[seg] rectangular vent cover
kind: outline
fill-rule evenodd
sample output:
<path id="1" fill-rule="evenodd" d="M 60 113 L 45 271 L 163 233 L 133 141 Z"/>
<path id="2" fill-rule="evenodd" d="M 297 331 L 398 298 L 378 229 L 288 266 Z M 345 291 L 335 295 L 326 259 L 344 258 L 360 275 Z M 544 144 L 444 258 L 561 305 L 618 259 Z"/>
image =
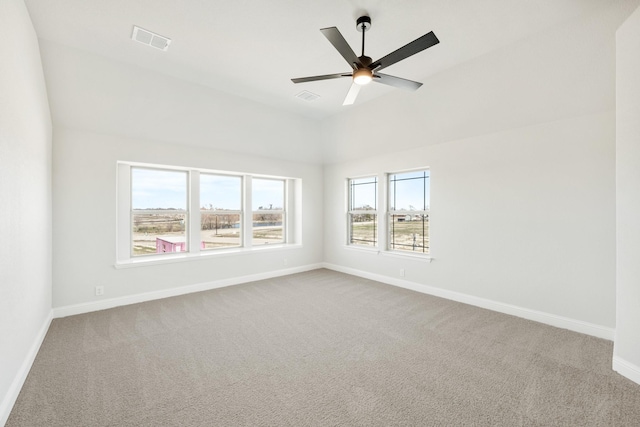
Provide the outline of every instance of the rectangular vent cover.
<path id="1" fill-rule="evenodd" d="M 169 46 L 171 42 L 171 39 L 141 28 L 134 25 L 133 32 L 131 38 L 136 41 L 149 46 L 159 49 L 163 51 L 167 51 Z"/>
<path id="2" fill-rule="evenodd" d="M 309 102 L 317 100 L 320 96 L 311 92 L 305 90 L 295 95 L 295 97 L 302 99 Z"/>

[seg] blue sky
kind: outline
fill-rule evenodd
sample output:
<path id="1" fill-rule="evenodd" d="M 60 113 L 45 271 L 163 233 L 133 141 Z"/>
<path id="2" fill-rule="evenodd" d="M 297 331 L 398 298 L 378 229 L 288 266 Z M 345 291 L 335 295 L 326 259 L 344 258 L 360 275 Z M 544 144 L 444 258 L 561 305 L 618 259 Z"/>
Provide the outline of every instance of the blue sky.
<path id="1" fill-rule="evenodd" d="M 177 171 L 170 171 L 136 168 L 132 168 L 132 209 L 186 209 L 187 205 L 187 172 Z"/>
<path id="2" fill-rule="evenodd" d="M 212 208 L 231 210 L 241 210 L 242 202 L 242 182 L 240 177 L 202 174 L 200 176 L 200 207 L 208 208 Z"/>
<path id="3" fill-rule="evenodd" d="M 172 171 L 138 168 L 132 168 L 132 209 L 187 209 L 187 185 L 188 173 L 181 171 Z M 201 174 L 200 206 L 207 208 L 213 207 L 218 209 L 241 210 L 241 177 L 231 176 Z M 261 206 L 265 207 L 282 208 L 284 204 L 284 182 L 280 180 L 257 179 L 256 177 L 252 181 L 253 192 L 252 192 L 254 211 Z"/>
<path id="4" fill-rule="evenodd" d="M 390 175 L 391 182 L 389 188 L 389 196 L 390 206 L 398 210 L 420 210 L 425 209 L 424 203 L 426 203 L 426 209 L 429 209 L 430 191 L 429 185 L 430 181 L 429 172 L 426 172 L 426 189 L 424 188 L 423 171 L 411 172 Z M 353 183 L 358 184 L 353 187 L 355 191 L 353 203 L 353 207 L 356 208 L 367 205 L 375 207 L 376 203 L 376 186 L 373 178 L 352 179 Z M 412 178 L 421 178 L 419 179 L 410 179 Z"/>
<path id="5" fill-rule="evenodd" d="M 426 172 L 421 171 L 398 174 L 394 174 L 390 175 L 389 192 L 389 203 L 391 209 L 400 210 L 418 210 L 429 209 L 430 191 L 430 176 L 428 170 L 426 173 L 426 181 L 424 178 Z"/>
<path id="6" fill-rule="evenodd" d="M 132 168 L 132 209 L 187 209 L 187 172 Z M 233 210 L 241 210 L 241 177 L 232 176 L 201 174 L 200 207 Z M 423 209 L 424 192 L 423 179 L 408 179 L 412 178 L 422 178 L 424 172 L 409 172 L 389 176 L 392 180 L 389 190 L 390 204 L 398 210 Z M 274 180 L 253 178 L 252 183 L 253 210 L 258 210 L 260 206 L 267 208 L 271 205 L 274 209 L 284 207 L 284 186 L 282 180 Z M 372 178 L 355 179 L 354 183 L 363 184 L 355 186 L 354 207 L 375 206 L 376 202 L 375 195 L 376 187 Z M 427 170 L 426 208 L 429 208 L 429 174 Z"/>
<path id="7" fill-rule="evenodd" d="M 278 208 L 282 209 L 284 206 L 284 181 L 278 180 L 256 179 L 252 179 L 252 194 L 253 210 L 258 210 L 261 206 L 268 209 L 271 204 L 273 209 Z"/>

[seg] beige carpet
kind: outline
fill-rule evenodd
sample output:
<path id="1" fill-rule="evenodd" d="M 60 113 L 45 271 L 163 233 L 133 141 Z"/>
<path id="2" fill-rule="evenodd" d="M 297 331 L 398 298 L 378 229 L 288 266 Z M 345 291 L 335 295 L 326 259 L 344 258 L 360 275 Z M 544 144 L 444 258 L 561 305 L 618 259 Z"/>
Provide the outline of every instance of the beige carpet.
<path id="1" fill-rule="evenodd" d="M 54 320 L 6 426 L 456 426 L 640 426 L 640 387 L 611 371 L 612 342 L 326 270 L 316 271 Z"/>

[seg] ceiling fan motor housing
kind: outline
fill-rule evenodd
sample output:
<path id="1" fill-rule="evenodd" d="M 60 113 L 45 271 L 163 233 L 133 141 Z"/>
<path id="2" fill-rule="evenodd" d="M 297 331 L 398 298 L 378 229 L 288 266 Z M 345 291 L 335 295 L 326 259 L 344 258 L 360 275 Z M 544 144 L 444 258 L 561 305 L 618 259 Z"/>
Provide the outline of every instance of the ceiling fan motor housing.
<path id="1" fill-rule="evenodd" d="M 361 32 L 365 31 L 365 32 L 369 30 L 371 26 L 371 18 L 368 16 L 362 16 L 357 19 L 357 31 Z"/>
<path id="2" fill-rule="evenodd" d="M 372 62 L 372 58 L 364 55 L 358 58 L 363 66 L 365 67 L 369 67 L 370 66 Z"/>

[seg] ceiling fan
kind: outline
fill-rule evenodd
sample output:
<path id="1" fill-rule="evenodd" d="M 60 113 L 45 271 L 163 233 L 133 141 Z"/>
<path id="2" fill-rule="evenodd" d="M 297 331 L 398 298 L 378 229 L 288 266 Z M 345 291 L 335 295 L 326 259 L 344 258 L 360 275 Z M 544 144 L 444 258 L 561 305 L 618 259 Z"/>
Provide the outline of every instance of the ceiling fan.
<path id="1" fill-rule="evenodd" d="M 438 39 L 432 31 L 428 33 L 385 56 L 375 61 L 364 54 L 365 40 L 365 32 L 371 28 L 371 19 L 367 16 L 363 16 L 357 19 L 356 29 L 362 33 L 362 54 L 359 58 L 354 52 L 336 27 L 324 28 L 320 30 L 329 41 L 338 51 L 353 69 L 350 73 L 340 73 L 292 79 L 293 83 L 300 83 L 346 77 L 352 77 L 353 82 L 342 105 L 353 104 L 361 87 L 372 81 L 408 90 L 416 90 L 423 84 L 417 82 L 381 73 L 379 71 L 413 55 L 439 43 Z"/>

